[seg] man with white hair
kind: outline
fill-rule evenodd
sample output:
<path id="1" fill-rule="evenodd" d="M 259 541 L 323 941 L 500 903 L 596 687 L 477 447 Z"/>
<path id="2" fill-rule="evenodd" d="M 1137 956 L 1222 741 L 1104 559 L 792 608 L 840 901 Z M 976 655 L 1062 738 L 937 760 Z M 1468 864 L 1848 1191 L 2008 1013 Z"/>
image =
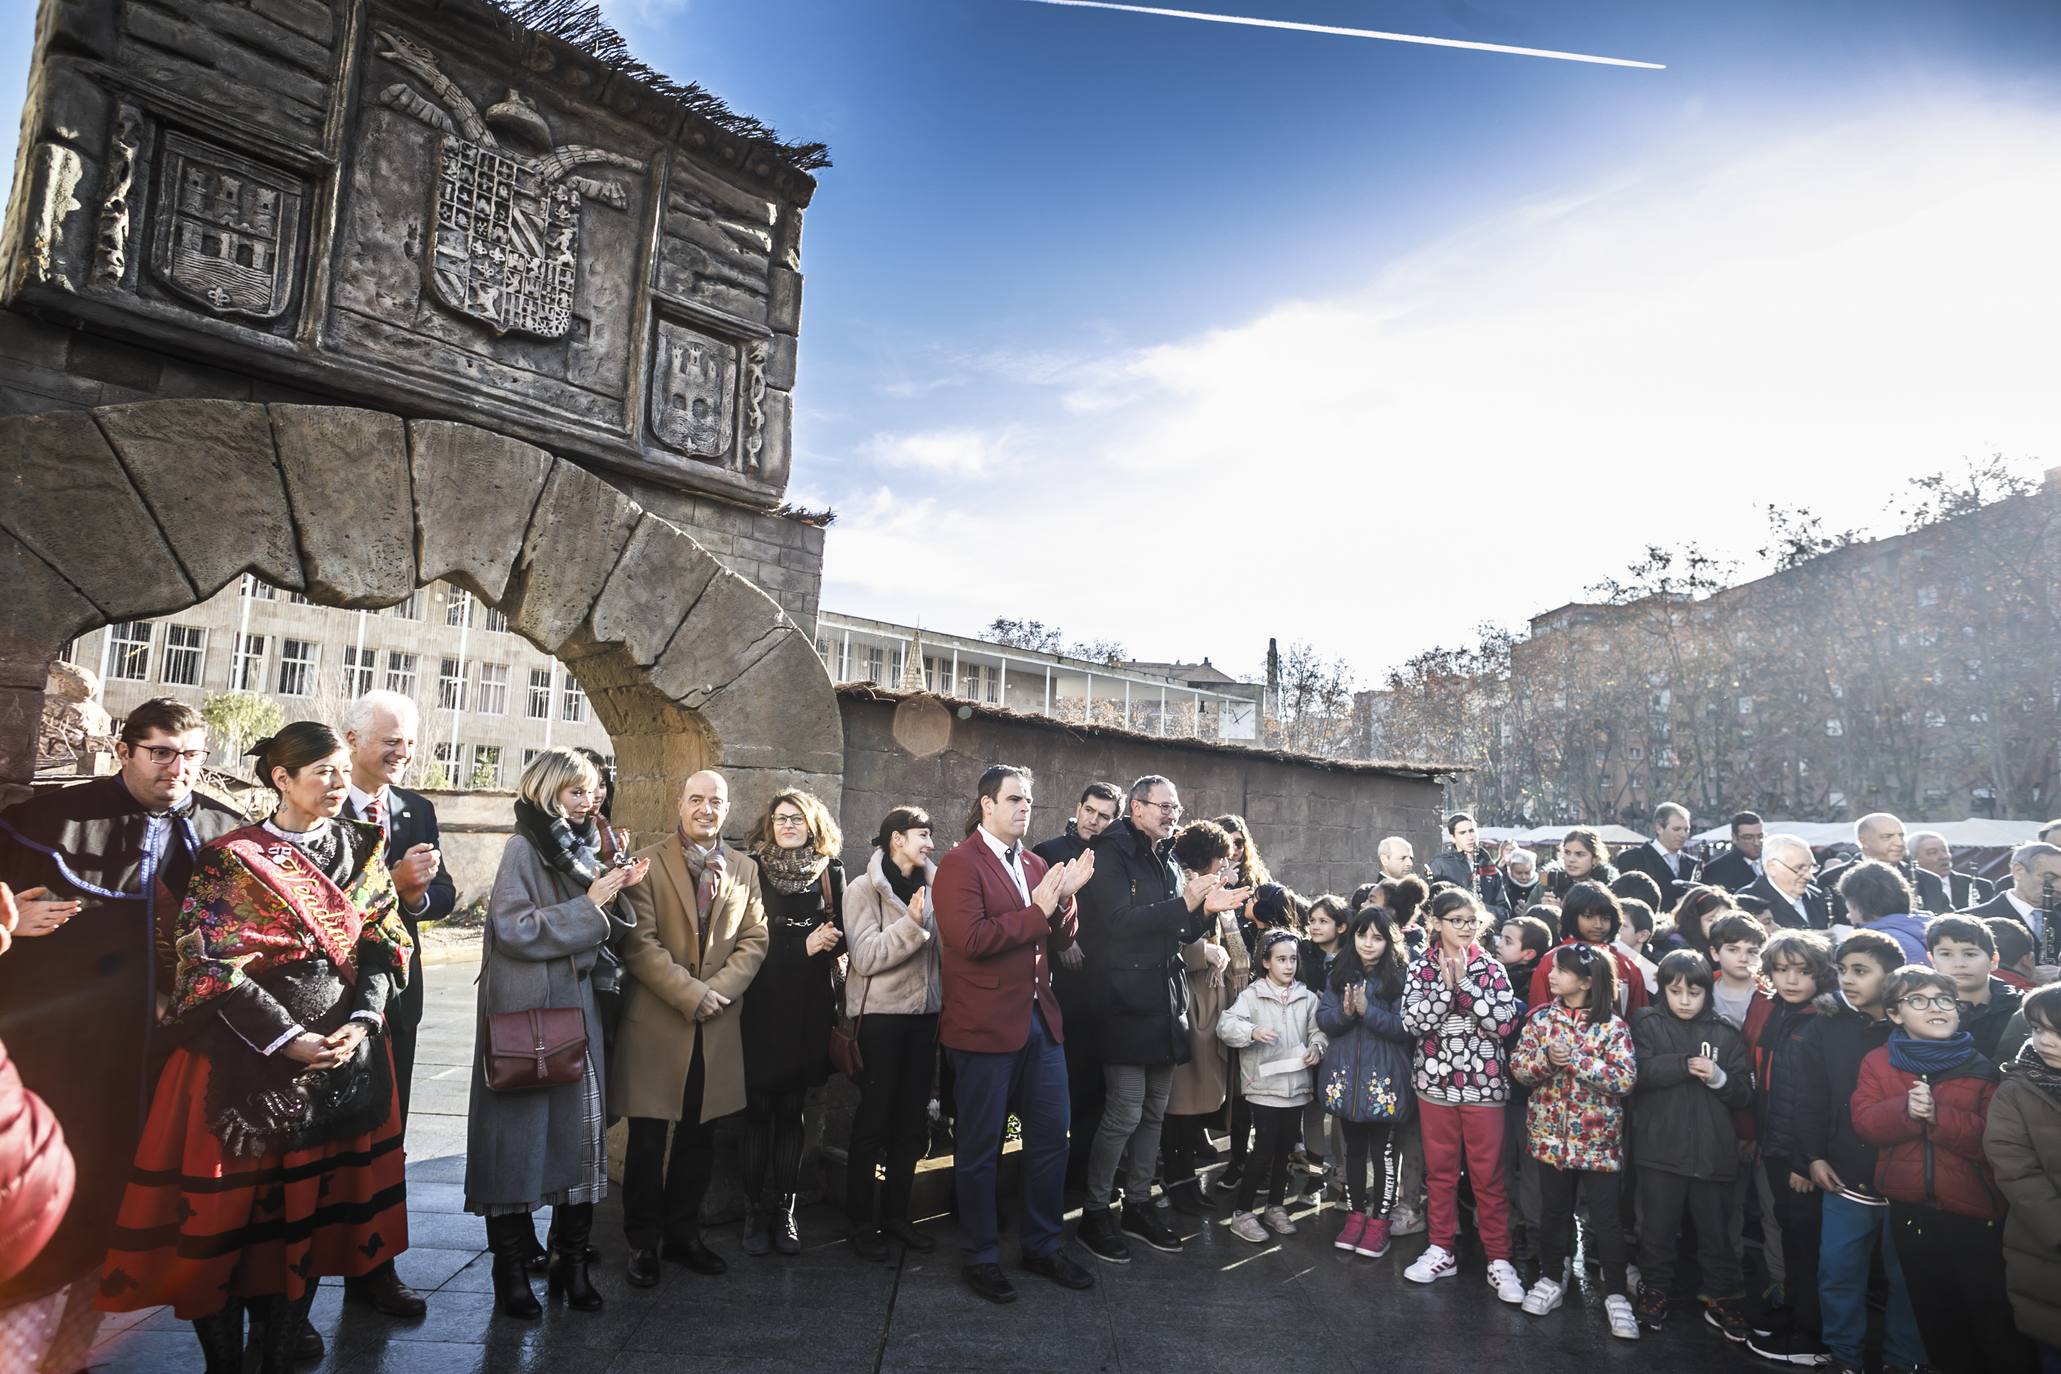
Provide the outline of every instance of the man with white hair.
<path id="1" fill-rule="evenodd" d="M 1521 845 L 1514 845 L 1503 862 L 1503 883 L 1511 917 L 1523 915 L 1529 906 L 1540 901 L 1543 887 L 1539 874 L 1536 857 L 1531 850 Z"/>
<path id="2" fill-rule="evenodd" d="M 1777 927 L 1826 930 L 1834 923 L 1829 900 L 1822 888 L 1812 882 L 1816 867 L 1809 844 L 1794 834 L 1779 834 L 1767 837 L 1762 848 L 1763 873 L 1739 895 L 1755 897 L 1766 904 L 1769 921 Z"/>
<path id="3" fill-rule="evenodd" d="M 350 756 L 351 777 L 344 815 L 379 825 L 386 835 L 385 858 L 392 873 L 402 916 L 415 945 L 405 990 L 387 1011 L 398 1105 L 404 1136 L 418 1028 L 425 1008 L 419 923 L 448 917 L 455 904 L 455 884 L 441 863 L 439 826 L 433 805 L 424 796 L 398 786 L 416 752 L 419 713 L 412 699 L 392 691 L 371 690 L 347 706 L 341 725 Z M 346 1295 L 391 1316 L 420 1317 L 426 1312 L 426 1300 L 399 1280 L 391 1260 L 361 1278 L 346 1280 Z"/>
<path id="4" fill-rule="evenodd" d="M 1925 910 L 1935 915 L 1961 911 L 1989 900 L 1996 890 L 1987 880 L 1973 874 L 1952 869 L 1951 848 L 1943 835 L 1934 831 L 1919 831 L 1910 833 L 1906 840 L 1915 878 L 1915 889 Z"/>
<path id="5" fill-rule="evenodd" d="M 1376 851 L 1382 879 L 1398 879 L 1412 875 L 1415 871 L 1414 849 L 1410 841 L 1400 836 L 1389 836 L 1380 842 Z"/>

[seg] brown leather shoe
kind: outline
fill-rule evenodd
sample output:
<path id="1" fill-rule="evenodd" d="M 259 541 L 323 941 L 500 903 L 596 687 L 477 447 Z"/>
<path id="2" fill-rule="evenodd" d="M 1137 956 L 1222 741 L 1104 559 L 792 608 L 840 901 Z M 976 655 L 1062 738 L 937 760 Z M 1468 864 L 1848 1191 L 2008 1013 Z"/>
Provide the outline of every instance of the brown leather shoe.
<path id="1" fill-rule="evenodd" d="M 345 1300 L 366 1303 L 384 1315 L 407 1319 L 420 1319 L 426 1314 L 426 1300 L 400 1280 L 393 1264 L 390 1260 L 362 1277 L 345 1279 Z"/>

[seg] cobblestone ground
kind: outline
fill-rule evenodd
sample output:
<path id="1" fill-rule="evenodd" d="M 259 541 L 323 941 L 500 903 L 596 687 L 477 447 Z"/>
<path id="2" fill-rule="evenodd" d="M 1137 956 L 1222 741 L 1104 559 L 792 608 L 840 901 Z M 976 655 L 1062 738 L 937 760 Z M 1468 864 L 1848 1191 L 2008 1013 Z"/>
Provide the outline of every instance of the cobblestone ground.
<path id="1" fill-rule="evenodd" d="M 1485 1286 L 1477 1253 L 1458 1276 L 1427 1289 L 1403 1281 L 1402 1269 L 1424 1246 L 1423 1236 L 1405 1238 L 1380 1262 L 1344 1255 L 1331 1248 L 1339 1213 L 1299 1208 L 1300 1233 L 1259 1247 L 1189 1222 L 1186 1252 L 1170 1257 L 1138 1246 L 1129 1266 L 1093 1265 L 1099 1286 L 1078 1294 L 1018 1273 L 1019 1302 L 996 1308 L 974 1297 L 959 1284 L 949 1216 L 925 1223 L 943 1242 L 936 1254 L 866 1265 L 842 1245 L 842 1220 L 827 1206 L 804 1209 L 800 1257 L 745 1257 L 735 1224 L 710 1233 L 733 1267 L 722 1279 L 700 1278 L 670 1264 L 658 1289 L 634 1290 L 623 1281 L 619 1215 L 611 1198 L 596 1220 L 605 1311 L 587 1315 L 548 1305 L 542 1320 L 523 1323 L 494 1315 L 482 1223 L 462 1211 L 464 1117 L 473 1010 L 470 967 L 448 964 L 433 969 L 410 1128 L 411 1249 L 398 1260 L 403 1278 L 430 1298 L 426 1320 L 400 1323 L 342 1303 L 339 1281 L 324 1283 L 312 1314 L 330 1349 L 317 1369 L 338 1374 L 551 1371 L 555 1374 L 730 1371 L 1158 1371 L 1308 1374 L 1404 1369 L 1413 1374 L 1548 1374 L 1664 1367 L 1674 1374 L 1740 1369 L 1755 1361 L 1702 1324 L 1684 1297 L 1668 1330 L 1635 1343 L 1609 1337 L 1595 1289 L 1541 1320 L 1500 1304 Z M 191 1328 L 164 1309 L 109 1319 L 91 1367 L 114 1374 L 166 1374 L 202 1368 Z"/>

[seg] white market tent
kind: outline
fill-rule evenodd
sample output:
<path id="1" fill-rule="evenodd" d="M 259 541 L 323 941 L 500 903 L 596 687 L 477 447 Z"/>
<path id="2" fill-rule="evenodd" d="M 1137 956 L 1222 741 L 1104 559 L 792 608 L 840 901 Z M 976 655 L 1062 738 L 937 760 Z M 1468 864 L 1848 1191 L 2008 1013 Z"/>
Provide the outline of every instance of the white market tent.
<path id="1" fill-rule="evenodd" d="M 1579 823 L 1570 823 L 1526 828 L 1504 827 L 1481 827 L 1478 836 L 1485 842 L 1500 843 L 1507 840 L 1528 847 L 1559 844 L 1569 830 Z M 1596 828 L 1602 841 L 1613 849 L 1619 846 L 1640 844 L 1651 838 L 1620 825 L 1606 825 Z"/>
<path id="2" fill-rule="evenodd" d="M 1966 819 L 1958 821 L 1925 822 L 1905 820 L 1906 835 L 1920 830 L 1939 833 L 1951 849 L 2012 848 L 2036 840 L 2040 822 L 1984 819 Z M 1854 843 L 1853 822 L 1815 823 L 1768 820 L 1764 824 L 1766 834 L 1786 833 L 1795 835 L 1814 847 Z M 1729 826 L 1719 826 L 1693 836 L 1690 843 L 1730 842 Z"/>

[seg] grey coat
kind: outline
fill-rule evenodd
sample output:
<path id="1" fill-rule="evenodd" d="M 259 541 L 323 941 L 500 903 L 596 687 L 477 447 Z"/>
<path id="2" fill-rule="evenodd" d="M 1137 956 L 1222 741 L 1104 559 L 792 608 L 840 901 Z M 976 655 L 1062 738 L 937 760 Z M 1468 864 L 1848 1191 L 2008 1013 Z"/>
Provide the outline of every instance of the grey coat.
<path id="1" fill-rule="evenodd" d="M 606 1194 L 604 1123 L 599 1089 L 606 1082 L 602 1031 L 592 996 L 592 975 L 601 947 L 623 928 L 586 897 L 583 883 L 548 868 L 529 841 L 518 834 L 508 840 L 489 900 L 478 995 L 481 1019 L 475 1033 L 465 1180 L 467 1210 L 490 1213 L 532 1209 L 546 1203 L 593 1201 Z M 587 1031 L 587 1070 L 582 1083 L 514 1093 L 489 1091 L 484 1078 L 483 1017 L 497 1013 L 577 1005 L 583 1010 Z"/>

